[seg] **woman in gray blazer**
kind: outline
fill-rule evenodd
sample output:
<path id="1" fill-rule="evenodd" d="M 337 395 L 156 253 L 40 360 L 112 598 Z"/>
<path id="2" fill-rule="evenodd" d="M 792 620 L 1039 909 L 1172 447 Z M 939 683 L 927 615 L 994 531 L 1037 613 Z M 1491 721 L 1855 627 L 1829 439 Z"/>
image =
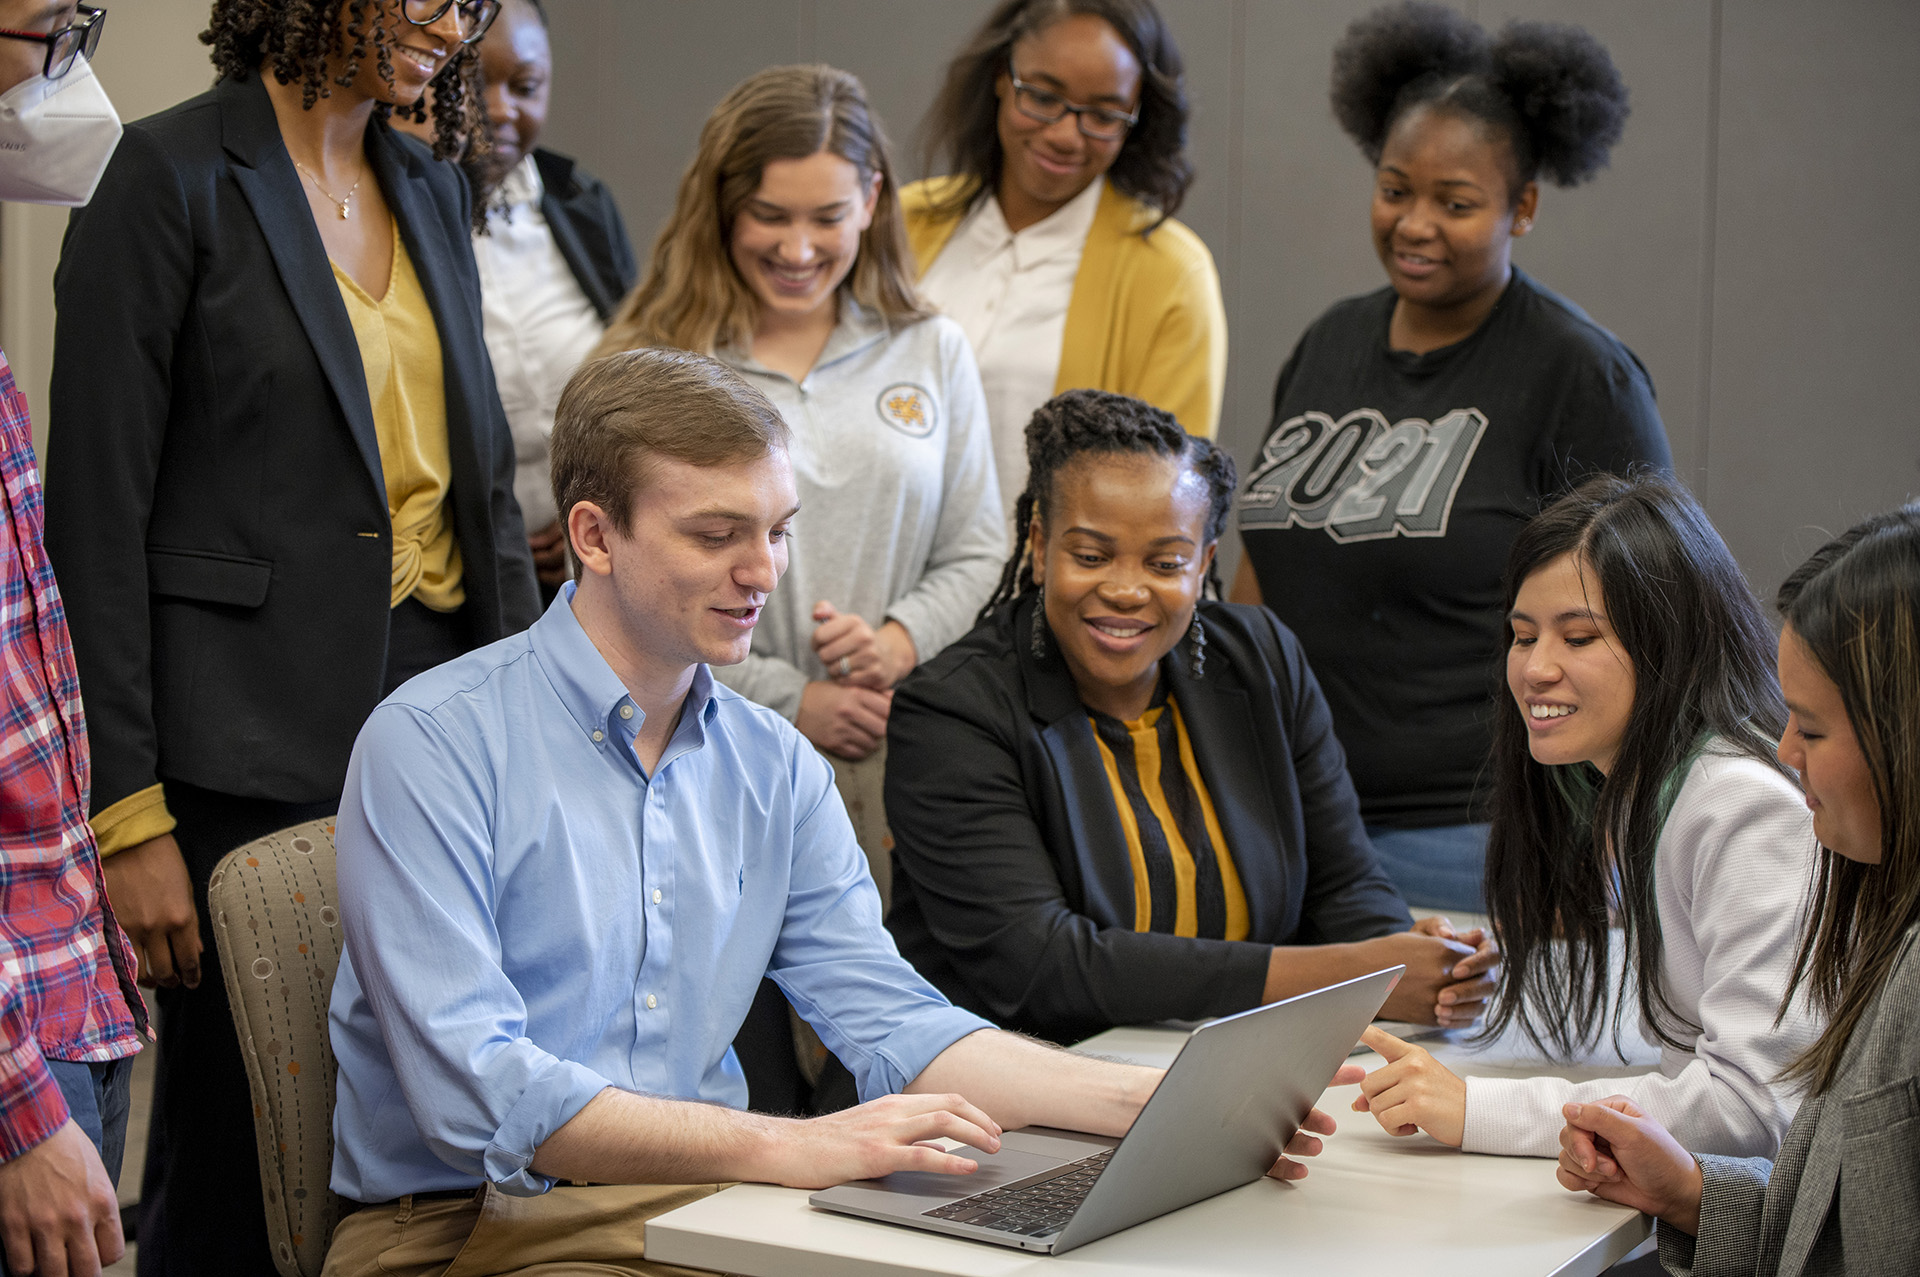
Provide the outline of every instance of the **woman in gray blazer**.
<path id="1" fill-rule="evenodd" d="M 1648 1211 L 1662 1220 L 1660 1259 L 1677 1274 L 1800 1277 L 1912 1271 L 1914 1219 L 1920 1216 L 1920 841 L 1920 501 L 1858 525 L 1817 552 L 1781 588 L 1780 680 L 1791 713 L 1779 757 L 1800 773 L 1823 851 L 1806 932 L 1796 955 L 1795 980 L 1830 1019 L 1824 1035 L 1786 1071 L 1810 1089 L 1775 1161 L 1689 1155 L 1663 1128 L 1622 1097 L 1567 1108 L 1558 1175 L 1564 1186 Z"/>

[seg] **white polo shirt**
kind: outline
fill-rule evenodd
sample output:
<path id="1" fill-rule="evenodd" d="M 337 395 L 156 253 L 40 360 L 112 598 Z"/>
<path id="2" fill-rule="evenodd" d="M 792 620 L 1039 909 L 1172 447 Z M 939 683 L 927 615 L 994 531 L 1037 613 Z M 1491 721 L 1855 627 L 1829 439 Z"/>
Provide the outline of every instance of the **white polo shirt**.
<path id="1" fill-rule="evenodd" d="M 1043 220 L 1016 233 L 1009 230 L 996 196 L 987 195 L 967 214 L 919 283 L 924 296 L 962 327 L 974 351 L 986 400 L 1002 502 L 1009 518 L 1027 480 L 1024 431 L 1033 411 L 1052 397 L 1058 376 L 1067 314 L 1077 273 L 1105 183 L 1102 178 Z"/>

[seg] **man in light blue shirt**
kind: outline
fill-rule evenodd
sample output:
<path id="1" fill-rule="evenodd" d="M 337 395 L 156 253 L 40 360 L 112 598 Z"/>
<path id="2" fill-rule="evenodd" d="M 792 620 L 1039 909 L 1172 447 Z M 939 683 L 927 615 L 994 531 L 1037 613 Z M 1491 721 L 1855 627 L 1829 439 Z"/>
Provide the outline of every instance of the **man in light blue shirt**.
<path id="1" fill-rule="evenodd" d="M 342 1222 L 329 1255 L 328 1276 L 399 1271 L 452 1260 L 484 1217 L 491 1273 L 557 1258 L 611 1264 L 595 1271 L 663 1272 L 640 1258 L 643 1220 L 731 1179 L 817 1187 L 906 1168 L 964 1174 L 975 1163 L 921 1142 L 947 1136 L 992 1151 L 1003 1127 L 1037 1123 L 1119 1135 L 1157 1084 L 1158 1071 L 1085 1059 L 1007 1034 L 952 1006 L 897 955 L 828 766 L 784 718 L 715 684 L 706 666 L 744 658 L 756 619 L 785 566 L 796 492 L 779 413 L 756 391 L 711 359 L 643 349 L 586 366 L 561 400 L 552 448 L 554 482 L 578 575 L 532 629 L 413 679 L 373 712 L 355 747 L 338 824 L 339 886 L 346 945 L 329 1016 L 339 1066 L 333 1189 L 365 1208 Z M 857 1078 L 863 1105 L 807 1121 L 745 1113 L 746 1084 L 730 1046 L 763 975 L 770 975 Z"/>

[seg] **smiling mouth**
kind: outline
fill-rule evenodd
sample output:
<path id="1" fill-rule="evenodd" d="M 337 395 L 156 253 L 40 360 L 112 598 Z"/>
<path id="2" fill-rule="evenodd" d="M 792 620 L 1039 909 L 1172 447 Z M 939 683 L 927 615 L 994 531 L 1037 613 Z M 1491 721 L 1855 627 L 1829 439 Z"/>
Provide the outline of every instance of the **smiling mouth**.
<path id="1" fill-rule="evenodd" d="M 760 609 L 757 605 L 747 607 L 714 609 L 738 621 L 750 621 L 755 619 Z"/>
<path id="2" fill-rule="evenodd" d="M 1528 710 L 1530 717 L 1536 721 L 1557 719 L 1569 716 L 1577 712 L 1577 707 L 1565 705 L 1531 705 Z"/>
<path id="3" fill-rule="evenodd" d="M 802 291 L 813 286 L 826 270 L 826 264 L 823 260 L 804 267 L 791 267 L 771 260 L 763 259 L 762 268 L 776 286 L 793 291 Z"/>
<path id="4" fill-rule="evenodd" d="M 436 73 L 443 58 L 442 54 L 428 52 L 402 44 L 395 49 L 397 55 L 414 65 L 423 74 L 430 77 Z"/>

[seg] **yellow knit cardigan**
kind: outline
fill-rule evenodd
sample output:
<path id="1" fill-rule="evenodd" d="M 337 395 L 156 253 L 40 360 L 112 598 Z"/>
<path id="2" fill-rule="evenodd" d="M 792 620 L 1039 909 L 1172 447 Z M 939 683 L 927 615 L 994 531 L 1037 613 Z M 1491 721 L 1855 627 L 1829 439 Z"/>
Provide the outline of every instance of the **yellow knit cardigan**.
<path id="1" fill-rule="evenodd" d="M 1104 186 L 1072 290 L 1054 393 L 1075 388 L 1095 388 L 1134 396 L 1172 413 L 1189 432 L 1210 437 L 1217 431 L 1225 384 L 1227 328 L 1218 275 L 1206 244 L 1182 223 L 1169 218 L 1148 236 L 1140 234 L 1158 216 L 1150 207 L 1119 192 L 1109 183 Z M 965 214 L 936 208 L 963 179 L 946 177 L 913 182 L 900 191 L 909 241 L 922 276 L 943 249 Z"/>

